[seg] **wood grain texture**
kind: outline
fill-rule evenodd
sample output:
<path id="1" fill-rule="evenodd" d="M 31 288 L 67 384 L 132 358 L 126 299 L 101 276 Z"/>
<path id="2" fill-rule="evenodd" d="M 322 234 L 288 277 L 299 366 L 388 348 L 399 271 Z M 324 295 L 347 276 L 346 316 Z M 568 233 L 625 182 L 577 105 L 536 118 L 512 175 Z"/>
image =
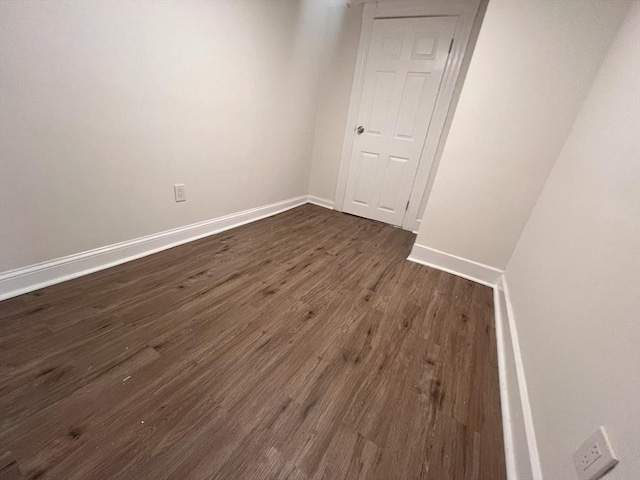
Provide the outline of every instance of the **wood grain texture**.
<path id="1" fill-rule="evenodd" d="M 294 210 L 113 268 L 0 303 L 0 478 L 129 479 L 362 479 L 501 480 L 505 475 L 491 288 L 406 261 L 415 235 L 386 225 L 306 204 Z"/>

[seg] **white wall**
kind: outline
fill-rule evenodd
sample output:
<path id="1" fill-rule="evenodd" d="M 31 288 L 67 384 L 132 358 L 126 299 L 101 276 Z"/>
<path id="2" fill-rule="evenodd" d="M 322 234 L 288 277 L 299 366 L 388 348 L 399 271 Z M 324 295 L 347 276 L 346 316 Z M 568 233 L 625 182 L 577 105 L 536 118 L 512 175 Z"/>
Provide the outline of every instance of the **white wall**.
<path id="1" fill-rule="evenodd" d="M 327 8 L 326 2 L 304 1 L 219 0 L 206 2 L 180 0 L 120 2 L 100 1 L 0 2 L 0 271 L 5 271 L 297 196 L 307 194 L 315 128 L 319 77 L 325 45 L 333 42 L 326 27 L 341 10 Z M 173 203 L 173 184 L 186 183 L 187 203 Z"/>
<path id="2" fill-rule="evenodd" d="M 320 76 L 320 93 L 318 102 L 317 117 L 309 189 L 310 194 L 334 202 L 345 130 L 348 112 L 362 17 L 363 4 L 347 7 L 344 3 L 331 7 L 343 11 L 330 16 L 334 23 L 330 25 L 331 33 L 326 37 L 336 39 L 327 49 L 328 55 Z"/>
<path id="3" fill-rule="evenodd" d="M 540 1 L 520 0 L 490 0 L 488 7 L 422 220 L 416 243 L 497 268 L 505 267 L 547 177 L 569 131 L 587 91 L 628 7 L 628 2 L 587 0 Z"/>
<path id="4" fill-rule="evenodd" d="M 605 478 L 625 480 L 640 478 L 640 3 L 635 3 L 613 44 L 591 88 L 507 267 L 506 276 L 516 321 L 543 473 L 546 479 L 576 479 L 571 454 L 599 425 L 605 425 L 621 463 Z"/>

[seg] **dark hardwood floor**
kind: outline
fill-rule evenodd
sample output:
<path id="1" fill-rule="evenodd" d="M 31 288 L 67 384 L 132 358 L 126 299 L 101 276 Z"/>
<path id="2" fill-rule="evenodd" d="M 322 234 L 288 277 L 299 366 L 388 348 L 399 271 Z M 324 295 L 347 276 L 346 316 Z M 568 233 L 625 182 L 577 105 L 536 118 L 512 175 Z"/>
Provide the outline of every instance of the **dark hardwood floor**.
<path id="1" fill-rule="evenodd" d="M 491 288 L 406 261 L 415 235 L 383 224 L 307 205 L 288 212 L 110 269 L 0 303 L 0 478 L 115 479 L 478 479 L 505 479 L 503 446 Z"/>

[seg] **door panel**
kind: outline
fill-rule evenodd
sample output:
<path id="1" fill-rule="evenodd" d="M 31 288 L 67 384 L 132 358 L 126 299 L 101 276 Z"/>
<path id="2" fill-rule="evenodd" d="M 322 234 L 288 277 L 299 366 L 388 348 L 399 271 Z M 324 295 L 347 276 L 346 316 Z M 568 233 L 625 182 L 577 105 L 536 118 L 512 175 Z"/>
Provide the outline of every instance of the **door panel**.
<path id="1" fill-rule="evenodd" d="M 375 172 L 377 168 L 379 157 L 378 155 L 365 152 L 360 152 L 357 180 L 357 186 L 354 198 L 354 202 L 364 206 L 369 206 L 371 202 L 372 191 L 374 186 L 373 184 L 375 180 L 374 176 L 370 175 L 371 172 Z"/>
<path id="2" fill-rule="evenodd" d="M 403 176 L 405 176 L 408 159 L 390 156 L 386 166 L 386 171 L 383 177 L 383 181 L 378 208 L 386 212 L 395 213 L 396 209 L 397 201 L 402 183 Z"/>
<path id="3" fill-rule="evenodd" d="M 343 211 L 401 226 L 417 169 L 421 152 L 429 127 L 456 22 L 455 17 L 426 17 L 422 18 L 375 19 L 366 64 L 357 124 L 363 127 L 362 134 L 356 135 L 352 151 Z"/>
<path id="4" fill-rule="evenodd" d="M 392 96 L 394 88 L 396 75 L 395 72 L 375 72 L 375 86 L 373 98 L 371 104 L 370 112 L 366 121 L 368 133 L 382 135 L 385 128 L 386 115 L 389 110 L 389 106 Z"/>
<path id="5" fill-rule="evenodd" d="M 417 98 L 422 98 L 422 93 L 429 74 L 431 73 L 408 72 L 406 80 L 399 113 L 395 131 L 394 138 L 414 140 L 414 130 L 418 119 L 419 103 L 414 100 Z"/>

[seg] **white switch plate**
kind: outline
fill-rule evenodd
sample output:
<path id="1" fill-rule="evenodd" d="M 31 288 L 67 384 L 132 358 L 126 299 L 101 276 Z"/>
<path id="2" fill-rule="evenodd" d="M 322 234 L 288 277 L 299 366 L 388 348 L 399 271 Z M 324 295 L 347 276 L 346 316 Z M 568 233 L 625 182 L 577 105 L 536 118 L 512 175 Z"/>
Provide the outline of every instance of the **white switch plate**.
<path id="1" fill-rule="evenodd" d="M 175 186 L 174 184 L 174 189 L 175 201 L 178 202 L 182 202 L 186 201 L 186 192 L 185 185 L 183 184 L 176 184 Z"/>
<path id="2" fill-rule="evenodd" d="M 573 456 L 575 466 L 579 480 L 596 480 L 618 463 L 618 459 L 616 458 L 606 434 L 604 427 L 600 426 L 576 451 Z"/>

